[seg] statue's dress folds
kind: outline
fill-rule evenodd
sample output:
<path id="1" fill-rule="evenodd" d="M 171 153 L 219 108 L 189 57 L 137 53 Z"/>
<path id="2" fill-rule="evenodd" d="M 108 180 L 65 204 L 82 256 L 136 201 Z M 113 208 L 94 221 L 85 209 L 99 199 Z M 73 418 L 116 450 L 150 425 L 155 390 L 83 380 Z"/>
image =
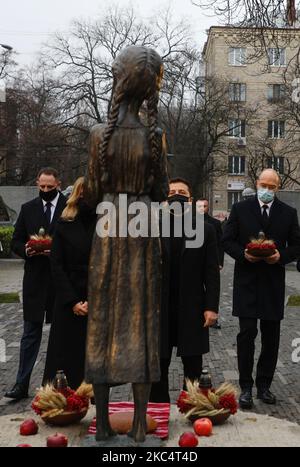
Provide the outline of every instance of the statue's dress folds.
<path id="1" fill-rule="evenodd" d="M 89 273 L 89 308 L 86 362 L 86 381 L 93 384 L 148 383 L 158 381 L 160 377 L 159 360 L 159 318 L 161 267 L 160 242 L 158 237 L 151 237 L 149 224 L 148 238 L 112 237 L 101 238 L 95 233 L 92 246 Z M 142 126 L 137 126 L 132 128 L 116 127 L 108 145 L 107 158 L 109 165 L 110 181 L 104 186 L 100 186 L 101 170 L 98 152 L 99 144 L 102 140 L 105 125 L 97 125 L 92 130 L 90 140 L 90 156 L 87 180 L 87 194 L 97 203 L 101 201 L 109 201 L 118 207 L 118 194 L 127 194 L 127 204 L 136 201 L 143 201 L 148 207 L 152 201 L 164 201 L 168 194 L 168 180 L 166 166 L 166 156 L 160 150 L 160 159 L 155 166 L 154 176 L 150 175 L 151 160 L 148 129 Z M 157 140 L 161 148 L 161 132 L 157 131 Z M 119 219 L 118 208 L 117 212 L 117 226 Z"/>

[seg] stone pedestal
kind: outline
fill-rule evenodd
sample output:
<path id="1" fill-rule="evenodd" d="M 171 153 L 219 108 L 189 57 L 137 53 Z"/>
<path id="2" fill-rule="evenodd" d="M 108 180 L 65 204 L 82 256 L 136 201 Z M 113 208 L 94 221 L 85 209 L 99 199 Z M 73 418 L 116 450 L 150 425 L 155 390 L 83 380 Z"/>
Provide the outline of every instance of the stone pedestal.
<path id="1" fill-rule="evenodd" d="M 108 440 L 102 441 L 96 441 L 95 436 L 93 435 L 89 435 L 81 440 L 80 447 L 114 448 L 127 447 L 161 447 L 162 443 L 161 439 L 155 436 L 151 435 L 147 435 L 145 441 L 141 443 L 134 442 L 134 439 L 126 435 L 118 435 L 110 437 Z"/>

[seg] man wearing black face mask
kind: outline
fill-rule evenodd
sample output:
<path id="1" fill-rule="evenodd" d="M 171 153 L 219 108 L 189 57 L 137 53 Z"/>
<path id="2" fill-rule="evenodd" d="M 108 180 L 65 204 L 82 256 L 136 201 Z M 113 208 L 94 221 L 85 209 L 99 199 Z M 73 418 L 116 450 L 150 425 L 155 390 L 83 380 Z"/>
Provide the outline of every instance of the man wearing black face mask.
<path id="1" fill-rule="evenodd" d="M 162 252 L 162 298 L 160 318 L 161 324 L 160 330 L 161 352 L 160 358 L 161 374 L 161 380 L 157 383 L 152 384 L 150 402 L 169 402 L 168 373 L 173 347 L 177 347 L 177 355 L 181 357 L 184 369 L 184 377 L 193 380 L 199 379 L 202 371 L 202 355 L 209 351 L 209 341 L 208 328 L 216 322 L 218 310 L 220 285 L 220 277 L 216 235 L 213 227 L 205 222 L 204 227 L 204 242 L 201 247 L 191 248 L 186 247 L 186 238 L 182 229 L 183 234 L 178 237 L 174 235 L 174 225 L 177 229 L 178 217 L 184 218 L 176 209 L 172 208 L 172 202 L 179 202 L 183 207 L 183 212 L 192 208 L 191 188 L 186 180 L 177 178 L 170 181 L 169 195 L 168 200 L 170 212 L 170 237 L 161 237 Z"/>
<path id="2" fill-rule="evenodd" d="M 56 224 L 65 206 L 66 199 L 58 190 L 60 183 L 57 171 L 50 167 L 40 170 L 37 179 L 37 185 L 40 191 L 38 197 L 23 205 L 16 223 L 11 246 L 13 252 L 25 260 L 23 284 L 23 302 L 24 330 L 21 342 L 19 368 L 15 386 L 4 396 L 17 400 L 27 397 L 31 373 L 37 358 L 41 341 L 43 324 L 46 312 L 46 322 L 50 322 L 54 300 L 54 292 L 51 275 L 49 258 L 50 250 L 42 253 L 37 253 L 28 246 L 28 241 L 31 235 L 38 234 L 41 226 L 49 236 L 53 236 Z"/>

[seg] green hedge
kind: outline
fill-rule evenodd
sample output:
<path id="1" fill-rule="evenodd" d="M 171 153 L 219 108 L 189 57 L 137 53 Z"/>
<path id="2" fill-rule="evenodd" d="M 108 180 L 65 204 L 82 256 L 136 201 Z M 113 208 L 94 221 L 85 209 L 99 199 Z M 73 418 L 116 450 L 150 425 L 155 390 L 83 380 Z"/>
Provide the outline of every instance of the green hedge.
<path id="1" fill-rule="evenodd" d="M 0 303 L 20 303 L 19 294 L 14 292 L 12 293 L 0 293 Z"/>
<path id="2" fill-rule="evenodd" d="M 0 226 L 0 240 L 2 245 L 3 251 L 1 252 L 0 250 L 0 256 L 5 257 L 9 257 L 10 255 L 10 245 L 12 238 L 14 227 L 12 226 Z"/>
<path id="3" fill-rule="evenodd" d="M 300 296 L 298 295 L 290 295 L 288 301 L 287 306 L 300 306 Z"/>

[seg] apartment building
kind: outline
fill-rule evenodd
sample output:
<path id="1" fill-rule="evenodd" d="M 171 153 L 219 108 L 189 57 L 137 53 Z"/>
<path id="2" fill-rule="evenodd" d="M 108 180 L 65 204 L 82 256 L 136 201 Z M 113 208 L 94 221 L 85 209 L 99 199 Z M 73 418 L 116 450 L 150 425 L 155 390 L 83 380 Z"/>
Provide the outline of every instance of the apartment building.
<path id="1" fill-rule="evenodd" d="M 244 188 L 254 186 L 255 175 L 264 167 L 272 167 L 279 171 L 287 189 L 300 189 L 300 185 L 294 182 L 300 179 L 300 143 L 299 130 L 289 118 L 289 112 L 285 110 L 287 89 L 295 77 L 292 72 L 300 46 L 300 28 L 267 29 L 263 31 L 256 29 L 225 26 L 223 27 L 211 27 L 208 32 L 208 37 L 203 52 L 206 77 L 223 80 L 228 89 L 228 102 L 238 104 L 235 112 L 230 105 L 228 112 L 227 132 L 223 139 L 226 150 L 214 152 L 212 157 L 216 163 L 223 167 L 223 171 L 212 179 L 208 191 L 214 215 L 222 219 L 228 215 L 233 203 L 241 200 Z M 261 46 L 263 36 L 264 47 Z"/>

